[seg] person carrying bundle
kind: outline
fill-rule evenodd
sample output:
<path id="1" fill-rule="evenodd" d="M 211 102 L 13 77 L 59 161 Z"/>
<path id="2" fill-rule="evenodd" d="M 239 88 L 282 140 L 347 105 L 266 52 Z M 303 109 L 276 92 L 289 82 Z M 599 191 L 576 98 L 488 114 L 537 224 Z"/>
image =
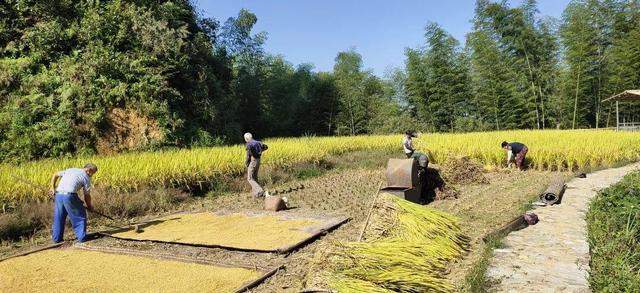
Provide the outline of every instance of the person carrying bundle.
<path id="1" fill-rule="evenodd" d="M 515 161 L 517 168 L 524 171 L 524 164 L 528 150 L 527 146 L 519 142 L 514 142 L 508 143 L 507 141 L 503 141 L 500 146 L 507 151 L 507 165 L 510 169 L 514 161 Z"/>

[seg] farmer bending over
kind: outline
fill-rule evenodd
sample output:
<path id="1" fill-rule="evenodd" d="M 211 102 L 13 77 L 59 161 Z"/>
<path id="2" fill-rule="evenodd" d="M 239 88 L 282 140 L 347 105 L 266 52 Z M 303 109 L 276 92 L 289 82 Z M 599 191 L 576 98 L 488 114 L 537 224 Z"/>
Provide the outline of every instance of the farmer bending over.
<path id="1" fill-rule="evenodd" d="M 516 165 L 520 170 L 524 170 L 524 163 L 528 150 L 527 146 L 521 143 L 517 142 L 513 142 L 509 143 L 504 140 L 501 144 L 503 149 L 507 150 L 507 164 L 509 168 L 512 166 L 512 162 L 515 160 Z"/>
<path id="2" fill-rule="evenodd" d="M 97 166 L 88 162 L 82 169 L 78 168 L 72 168 L 57 172 L 52 177 L 50 195 L 55 195 L 53 223 L 52 230 L 52 238 L 55 243 L 62 242 L 67 215 L 69 216 L 78 242 L 84 242 L 86 239 L 86 229 L 87 219 L 85 207 L 82 200 L 78 196 L 78 192 L 81 188 L 83 192 L 84 203 L 89 210 L 93 210 L 90 192 L 91 190 L 91 176 L 97 172 Z"/>
<path id="3" fill-rule="evenodd" d="M 245 164 L 247 167 L 247 180 L 251 186 L 253 195 L 255 198 L 264 196 L 264 192 L 263 188 L 259 185 L 257 181 L 261 155 L 263 151 L 267 150 L 268 146 L 257 140 L 254 140 L 251 133 L 245 133 L 244 137 L 246 144 L 246 157 Z"/>

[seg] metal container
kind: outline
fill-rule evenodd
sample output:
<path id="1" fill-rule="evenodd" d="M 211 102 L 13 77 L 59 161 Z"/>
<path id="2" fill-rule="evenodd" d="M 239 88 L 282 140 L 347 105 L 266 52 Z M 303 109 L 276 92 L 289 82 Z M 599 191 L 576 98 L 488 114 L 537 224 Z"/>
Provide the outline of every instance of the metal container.
<path id="1" fill-rule="evenodd" d="M 387 186 L 381 189 L 381 192 L 386 192 L 392 194 L 409 201 L 422 204 L 424 201 L 421 194 L 422 188 L 418 172 L 418 162 L 414 159 L 389 159 L 388 162 L 386 172 Z"/>
<path id="2" fill-rule="evenodd" d="M 414 159 L 392 159 L 394 158 L 388 160 L 387 168 L 385 173 L 387 181 L 387 187 L 397 187 L 410 188 L 415 187 L 420 185 L 418 175 L 418 162 Z"/>

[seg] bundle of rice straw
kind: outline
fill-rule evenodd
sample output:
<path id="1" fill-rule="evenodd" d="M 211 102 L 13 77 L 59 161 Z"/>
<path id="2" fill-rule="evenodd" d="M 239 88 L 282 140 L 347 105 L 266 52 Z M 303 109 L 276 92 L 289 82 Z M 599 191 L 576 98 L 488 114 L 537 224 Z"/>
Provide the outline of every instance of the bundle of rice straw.
<path id="1" fill-rule="evenodd" d="M 373 233 L 367 233 L 367 242 L 339 243 L 331 255 L 332 271 L 331 286 L 341 292 L 450 292 L 454 287 L 443 277 L 448 262 L 461 257 L 468 245 L 468 240 L 462 235 L 457 218 L 446 213 L 409 202 L 389 194 L 381 194 L 382 199 L 376 207 L 376 212 L 372 217 L 371 227 Z"/>

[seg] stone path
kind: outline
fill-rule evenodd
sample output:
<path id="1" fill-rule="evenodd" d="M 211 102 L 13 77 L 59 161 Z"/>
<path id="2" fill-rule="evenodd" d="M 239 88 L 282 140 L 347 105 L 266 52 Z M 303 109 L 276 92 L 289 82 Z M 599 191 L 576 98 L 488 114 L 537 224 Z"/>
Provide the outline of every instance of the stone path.
<path id="1" fill-rule="evenodd" d="M 624 175 L 640 168 L 640 162 L 619 168 L 608 169 L 588 174 L 584 179 L 576 178 L 568 182 L 561 204 L 557 205 L 538 208 L 534 210 L 540 220 L 538 224 L 511 233 L 503 240 L 504 248 L 494 250 L 494 255 L 487 272 L 487 277 L 492 285 L 489 291 L 508 292 L 590 292 L 588 280 L 589 256 L 585 216 L 590 200 L 596 195 L 597 191 L 607 187 L 619 181 Z"/>

